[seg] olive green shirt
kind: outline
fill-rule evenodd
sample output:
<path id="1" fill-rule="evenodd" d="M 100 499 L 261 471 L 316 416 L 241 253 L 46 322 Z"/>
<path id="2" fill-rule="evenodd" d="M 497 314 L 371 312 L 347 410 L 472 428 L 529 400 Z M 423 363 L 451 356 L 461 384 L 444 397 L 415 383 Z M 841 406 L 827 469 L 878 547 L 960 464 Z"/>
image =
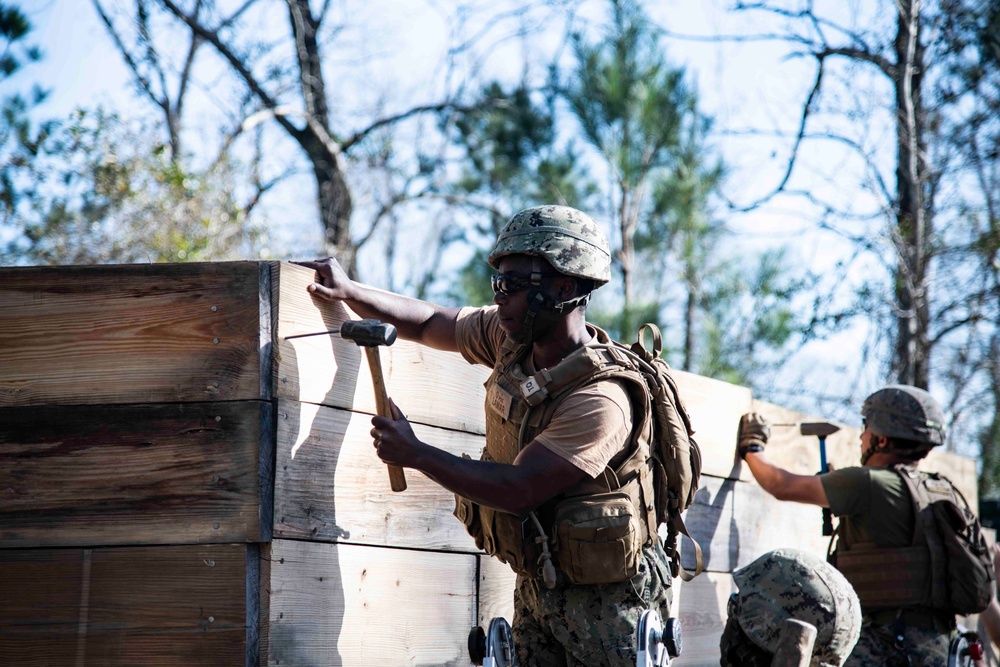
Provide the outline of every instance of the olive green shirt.
<path id="1" fill-rule="evenodd" d="M 880 548 L 911 546 L 914 528 L 913 504 L 905 483 L 899 475 L 890 468 L 852 467 L 830 472 L 820 477 L 832 513 L 841 518 L 840 537 L 846 547 L 863 542 L 873 542 Z"/>

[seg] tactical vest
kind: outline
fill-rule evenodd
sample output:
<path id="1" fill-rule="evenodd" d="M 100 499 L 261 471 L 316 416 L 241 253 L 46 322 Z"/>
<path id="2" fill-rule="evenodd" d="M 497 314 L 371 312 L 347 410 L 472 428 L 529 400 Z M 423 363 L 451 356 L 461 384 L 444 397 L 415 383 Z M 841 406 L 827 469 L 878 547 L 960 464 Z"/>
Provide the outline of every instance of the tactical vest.
<path id="1" fill-rule="evenodd" d="M 601 565 L 577 558 L 570 567 L 569 539 L 558 539 L 561 510 L 576 501 L 589 504 L 594 515 L 614 516 L 624 509 L 638 518 L 633 559 L 637 562 L 641 548 L 656 534 L 656 526 L 649 441 L 652 426 L 648 390 L 640 374 L 624 367 L 613 351 L 583 346 L 553 367 L 527 376 L 521 365 L 531 347 L 507 342 L 501 348 L 498 360 L 486 385 L 486 444 L 481 459 L 509 464 L 548 425 L 560 401 L 581 387 L 603 379 L 623 380 L 632 406 L 633 427 L 622 453 L 617 454 L 597 479 L 587 478 L 536 509 L 535 514 L 552 550 L 554 564 L 569 575 L 571 581 L 590 581 L 595 573 L 588 571 Z M 457 494 L 455 516 L 461 520 L 479 548 L 510 566 L 516 573 L 533 578 L 540 577 L 540 534 L 531 518 L 518 516 L 479 505 Z M 608 342 L 607 334 L 588 324 L 588 328 L 602 344 Z M 597 524 L 590 532 L 599 533 L 602 528 Z M 618 580 L 633 576 L 626 572 Z"/>
<path id="2" fill-rule="evenodd" d="M 940 536 L 932 532 L 937 530 L 927 509 L 934 501 L 955 498 L 957 491 L 947 479 L 915 470 L 912 466 L 897 464 L 891 468 L 903 479 L 914 510 L 914 525 L 912 543 L 907 547 L 881 548 L 872 542 L 849 544 L 841 534 L 831 561 L 855 588 L 863 609 L 867 613 L 888 608 L 920 607 L 950 613 L 969 613 L 951 608 L 949 573 L 946 568 L 946 556 L 939 554 L 943 549 Z M 960 573 L 959 577 L 972 578 L 972 573 Z"/>

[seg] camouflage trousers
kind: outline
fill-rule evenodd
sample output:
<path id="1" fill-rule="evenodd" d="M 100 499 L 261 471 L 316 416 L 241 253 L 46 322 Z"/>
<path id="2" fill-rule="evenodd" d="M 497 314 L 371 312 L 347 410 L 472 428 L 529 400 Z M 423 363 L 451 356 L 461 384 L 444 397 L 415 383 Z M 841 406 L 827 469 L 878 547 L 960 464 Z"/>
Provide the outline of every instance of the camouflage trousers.
<path id="1" fill-rule="evenodd" d="M 948 651 L 953 633 L 943 632 L 932 629 L 923 629 L 911 626 L 901 626 L 901 640 L 898 635 L 894 624 L 882 624 L 864 620 L 859 640 L 844 667 L 884 666 L 889 667 L 943 667 L 947 665 Z"/>
<path id="2" fill-rule="evenodd" d="M 556 588 L 548 590 L 542 581 L 519 576 L 514 594 L 514 618 L 512 626 L 519 667 L 634 667 L 636 658 L 635 630 L 640 616 L 647 609 L 655 609 L 664 620 L 668 617 L 671 598 L 671 581 L 665 555 L 660 547 L 644 549 L 637 576 L 620 583 L 603 585 L 571 585 L 560 572 Z"/>

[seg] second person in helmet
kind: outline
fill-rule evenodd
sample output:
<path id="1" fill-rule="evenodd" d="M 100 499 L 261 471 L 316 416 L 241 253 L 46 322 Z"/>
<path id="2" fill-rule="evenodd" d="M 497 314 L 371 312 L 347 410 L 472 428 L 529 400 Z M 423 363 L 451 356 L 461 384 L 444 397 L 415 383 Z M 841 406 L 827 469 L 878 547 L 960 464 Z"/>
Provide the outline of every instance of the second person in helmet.
<path id="1" fill-rule="evenodd" d="M 394 419 L 374 417 L 372 433 L 377 455 L 388 464 L 416 469 L 456 494 L 456 514 L 480 548 L 506 563 L 518 574 L 514 598 L 513 632 L 520 667 L 632 666 L 636 660 L 635 629 L 642 612 L 652 607 L 665 619 L 669 612 L 671 575 L 661 544 L 644 519 L 653 502 L 649 462 L 649 415 L 628 389 L 637 381 L 624 371 L 605 368 L 587 346 L 608 342 L 607 334 L 586 322 L 586 305 L 592 291 L 610 279 L 610 251 L 600 227 L 586 214 L 565 206 L 539 206 L 519 212 L 502 229 L 488 263 L 499 272 L 492 277 L 494 305 L 484 308 L 446 308 L 352 282 L 334 259 L 300 263 L 316 270 L 319 279 L 308 288 L 315 296 L 346 302 L 357 314 L 395 324 L 401 337 L 439 349 L 459 352 L 470 362 L 494 369 L 486 385 L 486 445 L 481 461 L 459 457 L 417 439 L 404 415 L 393 405 Z M 598 539 L 579 536 L 594 519 L 604 526 Z M 575 372 L 584 358 L 586 373 Z"/>
<path id="2" fill-rule="evenodd" d="M 921 575 L 918 560 L 910 564 L 907 558 L 917 559 L 915 539 L 914 505 L 905 475 L 918 480 L 922 478 L 916 467 L 932 448 L 945 443 L 944 414 L 935 399 L 924 390 L 906 385 L 890 385 L 870 395 L 862 406 L 861 467 L 846 468 L 821 475 L 796 475 L 768 461 L 763 453 L 770 434 L 769 424 L 759 415 L 751 412 L 741 418 L 737 449 L 760 485 L 775 498 L 827 507 L 840 518 L 834 562 L 858 590 L 865 619 L 859 641 L 846 664 L 850 667 L 869 665 L 928 667 L 946 664 L 950 642 L 956 631 L 956 614 L 927 604 L 930 577 Z M 898 565 L 885 567 L 890 560 Z"/>

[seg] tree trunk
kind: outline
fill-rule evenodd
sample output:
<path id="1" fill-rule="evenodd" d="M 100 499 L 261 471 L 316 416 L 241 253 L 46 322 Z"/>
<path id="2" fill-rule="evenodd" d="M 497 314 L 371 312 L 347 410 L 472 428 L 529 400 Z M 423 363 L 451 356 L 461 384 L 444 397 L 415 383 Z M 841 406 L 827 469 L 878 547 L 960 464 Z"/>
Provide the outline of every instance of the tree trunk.
<path id="1" fill-rule="evenodd" d="M 325 251 L 337 258 L 349 273 L 354 277 L 356 249 L 350 238 L 350 221 L 352 210 L 352 201 L 340 161 L 339 151 L 329 134 L 329 114 L 319 48 L 316 37 L 320 21 L 312 16 L 308 0 L 287 0 L 290 24 L 294 36 L 302 95 L 306 114 L 311 124 L 302 134 L 300 142 L 312 164 L 317 187 L 317 196 L 320 220 L 324 230 Z"/>
<path id="2" fill-rule="evenodd" d="M 897 265 L 895 273 L 895 288 L 897 328 L 893 373 L 899 382 L 927 389 L 929 381 L 928 362 L 930 344 L 928 334 L 929 318 L 929 290 L 926 261 L 931 220 L 923 198 L 923 192 L 927 171 L 923 158 L 923 125 L 925 121 L 921 99 L 921 86 L 924 54 L 920 39 L 919 1 L 900 0 L 895 47 L 897 65 L 894 80 L 897 120 L 897 217 L 894 240 L 897 250 Z"/>
<path id="3" fill-rule="evenodd" d="M 621 238 L 621 247 L 619 253 L 623 285 L 622 330 L 619 335 L 624 336 L 634 328 L 632 308 L 633 304 L 633 270 L 635 257 L 633 213 L 632 208 L 629 204 L 629 187 L 623 183 L 620 190 L 620 197 L 619 219 Z"/>

